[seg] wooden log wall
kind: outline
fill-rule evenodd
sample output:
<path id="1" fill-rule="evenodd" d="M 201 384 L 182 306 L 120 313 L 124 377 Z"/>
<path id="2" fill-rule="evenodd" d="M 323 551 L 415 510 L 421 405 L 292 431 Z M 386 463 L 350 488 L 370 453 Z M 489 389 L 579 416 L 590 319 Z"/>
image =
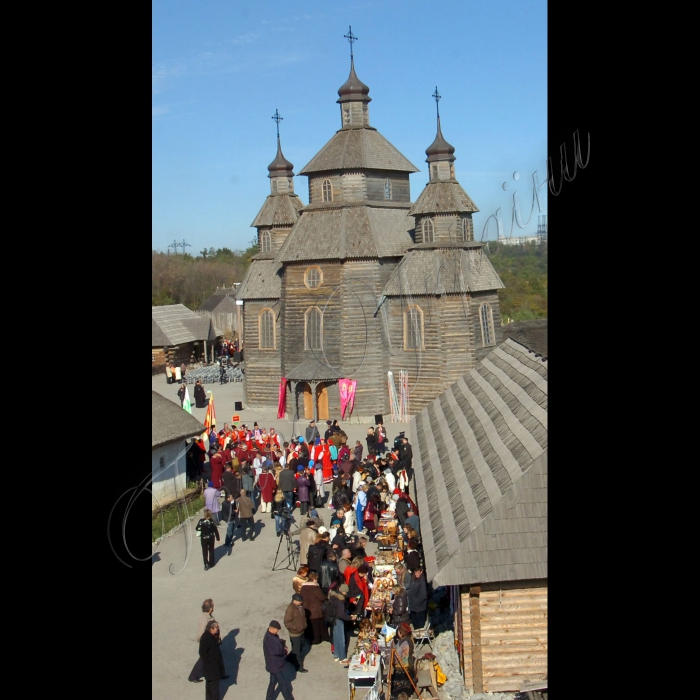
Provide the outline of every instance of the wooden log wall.
<path id="1" fill-rule="evenodd" d="M 365 175 L 366 179 L 366 197 L 368 200 L 381 201 L 385 201 L 385 183 L 388 177 L 391 184 L 391 196 L 390 201 L 410 202 L 410 185 L 408 173 L 398 173 L 382 171 L 366 171 Z"/>
<path id="2" fill-rule="evenodd" d="M 441 380 L 444 388 L 447 388 L 475 366 L 476 360 L 470 300 L 467 295 L 455 295 L 442 296 L 434 301 L 440 310 L 442 366 Z"/>
<path id="3" fill-rule="evenodd" d="M 291 225 L 287 226 L 276 226 L 272 228 L 272 243 L 271 250 L 275 253 L 279 251 L 281 247 L 289 233 L 292 227 Z"/>
<path id="4" fill-rule="evenodd" d="M 429 215 L 421 215 L 416 217 L 416 239 L 417 243 L 421 243 L 425 242 L 423 238 L 422 222 L 426 217 L 432 220 L 434 229 L 433 242 L 463 242 L 461 225 L 461 221 L 464 216 L 468 216 L 468 240 L 473 240 L 473 222 L 471 219 L 471 214 L 466 215 L 450 213 L 451 214 Z"/>
<path id="5" fill-rule="evenodd" d="M 440 318 L 440 309 L 439 298 L 417 297 L 400 299 L 393 298 L 389 301 L 388 312 L 392 352 L 389 362 L 389 368 L 393 373 L 397 391 L 399 390 L 399 370 L 407 370 L 409 374 L 409 408 L 411 415 L 417 413 L 444 390 L 443 378 L 442 325 Z M 416 305 L 423 311 L 423 350 L 404 350 L 404 313 L 410 305 Z"/>
<path id="6" fill-rule="evenodd" d="M 331 182 L 333 189 L 333 201 L 349 203 L 369 200 L 376 201 L 385 201 L 385 182 L 388 177 L 391 182 L 391 201 L 410 202 L 410 186 L 408 174 L 383 171 L 358 171 L 343 172 L 342 174 L 332 173 L 312 177 L 309 181 L 309 203 L 323 202 L 322 184 L 327 178 Z"/>
<path id="7" fill-rule="evenodd" d="M 301 362 L 316 357 L 334 367 L 339 365 L 340 359 L 341 331 L 341 298 L 338 292 L 330 299 L 331 291 L 340 283 L 341 275 L 340 262 L 323 262 L 313 264 L 321 269 L 323 278 L 321 287 L 311 290 L 304 285 L 304 273 L 310 265 L 307 263 L 286 265 L 282 281 L 281 296 L 284 300 L 282 316 L 282 345 L 283 359 L 281 376 L 285 376 Z M 316 304 L 324 313 L 323 320 L 323 350 L 305 350 L 305 311 Z M 332 404 L 332 391 L 329 396 L 329 410 L 339 413 L 339 402 Z M 294 402 L 288 391 L 287 402 L 287 409 L 290 414 L 294 409 Z M 300 405 L 300 415 L 303 415 L 303 405 Z"/>
<path id="8" fill-rule="evenodd" d="M 276 408 L 278 400 L 279 383 L 282 375 L 281 370 L 281 323 L 280 304 L 278 300 L 255 300 L 246 302 L 243 308 L 244 345 L 246 373 L 244 385 L 246 405 L 250 408 Z M 271 309 L 275 315 L 276 348 L 272 349 L 259 349 L 259 315 L 263 309 Z"/>
<path id="9" fill-rule="evenodd" d="M 165 365 L 166 361 L 166 356 L 164 351 L 162 347 L 156 348 L 155 346 L 152 350 L 152 366 L 158 366 Z"/>
<path id="10" fill-rule="evenodd" d="M 547 672 L 547 581 L 520 581 L 461 588 L 462 608 L 464 679 L 466 688 L 473 692 L 517 692 L 523 682 L 544 680 Z"/>
<path id="11" fill-rule="evenodd" d="M 497 292 L 475 292 L 471 294 L 472 320 L 476 351 L 476 358 L 477 362 L 482 359 L 493 351 L 497 345 L 501 343 L 502 335 L 502 321 Z M 492 311 L 493 325 L 493 330 L 495 337 L 494 345 L 483 347 L 480 321 L 479 308 L 480 304 L 485 302 L 489 303 Z"/>
<path id="12" fill-rule="evenodd" d="M 342 267 L 344 285 L 342 289 L 342 360 L 343 376 L 354 379 L 357 383 L 353 414 L 354 418 L 366 417 L 373 420 L 375 414 L 388 412 L 389 400 L 386 380 L 389 352 L 384 346 L 380 318 L 374 316 L 376 301 L 386 281 L 398 262 L 387 258 L 380 263 L 376 260 L 357 260 L 345 262 Z"/>

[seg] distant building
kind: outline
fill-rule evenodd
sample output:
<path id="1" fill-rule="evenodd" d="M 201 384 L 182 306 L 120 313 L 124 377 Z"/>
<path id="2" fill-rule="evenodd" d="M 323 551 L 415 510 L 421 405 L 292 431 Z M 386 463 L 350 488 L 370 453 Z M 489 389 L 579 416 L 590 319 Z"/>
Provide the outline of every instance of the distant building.
<path id="1" fill-rule="evenodd" d="M 236 297 L 240 283 L 235 283 L 230 287 L 223 286 L 217 288 L 215 292 L 200 305 L 196 311 L 197 315 L 212 319 L 217 334 L 232 338 L 237 337 L 240 333 L 240 325 L 241 321 L 240 310 Z"/>
<path id="2" fill-rule="evenodd" d="M 211 319 L 200 316 L 180 303 L 175 305 L 157 306 L 152 306 L 152 367 L 160 366 L 168 362 L 179 365 L 183 362 L 187 364 L 203 359 L 205 352 L 205 343 L 207 343 L 207 356 L 212 351 L 218 335 Z"/>

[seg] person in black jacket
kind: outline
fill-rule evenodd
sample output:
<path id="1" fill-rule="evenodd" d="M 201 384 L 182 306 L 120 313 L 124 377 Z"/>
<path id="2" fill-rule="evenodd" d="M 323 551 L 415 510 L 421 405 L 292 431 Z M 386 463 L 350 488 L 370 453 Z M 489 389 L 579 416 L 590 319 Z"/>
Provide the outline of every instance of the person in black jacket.
<path id="1" fill-rule="evenodd" d="M 200 639 L 199 648 L 199 652 L 202 663 L 202 670 L 206 683 L 206 692 L 205 696 L 206 700 L 219 700 L 220 696 L 219 689 L 219 683 L 222 678 L 226 677 L 223 659 L 218 638 L 219 626 L 215 619 L 207 622 L 206 628 Z"/>
<path id="2" fill-rule="evenodd" d="M 225 547 L 233 547 L 234 545 L 233 539 L 234 539 L 236 523 L 236 505 L 233 499 L 233 495 L 231 492 L 227 492 L 225 500 L 222 505 L 221 517 L 221 521 L 227 523 L 227 530 L 225 538 Z"/>
<path id="3" fill-rule="evenodd" d="M 210 510 L 206 508 L 203 518 L 199 520 L 196 526 L 196 531 L 201 532 L 200 538 L 204 563 L 204 570 L 214 567 L 215 563 L 214 544 L 214 538 L 220 542 L 220 538 L 217 525 L 212 519 L 212 514 Z"/>
<path id="4" fill-rule="evenodd" d="M 427 585 L 426 581 L 423 575 L 423 570 L 419 568 L 412 573 L 410 578 L 411 582 L 408 594 L 408 601 L 411 621 L 414 629 L 421 629 L 425 626 L 427 615 L 427 604 L 428 600 Z"/>
<path id="5" fill-rule="evenodd" d="M 408 502 L 402 494 L 396 502 L 396 506 L 395 510 L 399 523 L 402 528 L 404 527 L 407 516 L 408 511 L 410 507 Z"/>
<path id="6" fill-rule="evenodd" d="M 368 455 L 376 455 L 377 445 L 377 439 L 373 427 L 369 427 L 367 433 L 366 440 L 368 451 Z"/>
<path id="7" fill-rule="evenodd" d="M 294 700 L 293 690 L 290 682 L 283 673 L 285 662 L 288 652 L 284 641 L 279 637 L 280 623 L 273 619 L 269 624 L 263 640 L 263 649 L 266 669 L 270 675 L 270 679 L 265 700 L 275 700 L 277 694 L 276 689 L 278 685 L 284 700 Z"/>
<path id="8" fill-rule="evenodd" d="M 327 557 L 327 549 L 325 539 L 319 534 L 317 534 L 315 543 L 309 546 L 307 557 L 307 564 L 310 571 L 318 572 L 320 564 Z"/>
<path id="9" fill-rule="evenodd" d="M 402 622 L 408 622 L 410 619 L 408 608 L 408 593 L 403 586 L 398 585 L 394 587 L 393 592 L 394 597 L 391 610 L 390 625 L 393 627 L 397 627 Z"/>
<path id="10" fill-rule="evenodd" d="M 334 587 L 330 590 L 328 595 L 333 607 L 333 622 L 331 623 L 333 643 L 333 654 L 334 658 L 347 667 L 348 663 L 347 652 L 347 646 L 349 626 L 347 624 L 357 619 L 357 615 L 350 615 L 347 610 L 347 602 L 346 597 L 349 591 L 348 585 L 343 583 L 338 587 Z"/>
<path id="11" fill-rule="evenodd" d="M 321 560 L 318 571 L 319 575 L 319 585 L 325 594 L 327 594 L 332 585 L 338 581 L 340 575 L 335 552 L 331 552 L 326 559 Z"/>

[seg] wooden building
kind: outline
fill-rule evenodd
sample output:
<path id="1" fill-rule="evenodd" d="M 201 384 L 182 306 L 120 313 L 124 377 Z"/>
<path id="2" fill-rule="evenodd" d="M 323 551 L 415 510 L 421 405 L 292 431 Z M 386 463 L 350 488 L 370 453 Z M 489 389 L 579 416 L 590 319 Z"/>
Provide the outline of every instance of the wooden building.
<path id="1" fill-rule="evenodd" d="M 237 303 L 237 290 L 240 285 L 237 283 L 228 288 L 224 285 L 220 287 L 197 308 L 196 313 L 213 321 L 217 334 L 230 338 L 238 337 L 241 332 L 241 318 L 240 307 Z"/>
<path id="2" fill-rule="evenodd" d="M 177 404 L 152 390 L 152 478 L 150 486 L 153 496 L 153 509 L 164 505 L 183 496 L 186 485 L 186 439 L 202 434 L 205 430 L 205 426 Z"/>
<path id="3" fill-rule="evenodd" d="M 205 351 L 205 344 L 208 344 L 206 352 L 209 357 L 217 338 L 217 332 L 211 319 L 200 316 L 180 303 L 175 305 L 157 306 L 152 307 L 152 368 L 164 366 L 166 362 L 179 365 L 183 362 L 187 364 L 204 359 Z"/>
<path id="4" fill-rule="evenodd" d="M 281 377 L 288 380 L 286 407 L 289 418 L 326 418 L 340 415 L 339 378 L 349 378 L 357 381 L 352 419 L 359 422 L 373 421 L 376 414 L 389 412 L 388 371 L 408 370 L 411 389 L 411 411 L 419 410 L 469 369 L 499 342 L 500 315 L 496 290 L 504 286 L 474 237 L 471 216 L 477 208 L 454 177 L 454 149 L 443 138 L 438 118 L 437 138 L 427 150 L 430 180 L 417 202 L 411 203 L 409 175 L 419 170 L 369 123 L 369 88 L 358 79 L 351 57 L 350 76 L 338 91 L 342 126 L 299 173 L 308 177 L 309 204 L 305 206 L 293 195 L 293 167 L 280 153 L 269 167 L 272 191 L 253 224 L 258 230 L 261 252 L 256 256 L 237 296 L 244 301 L 244 346 L 246 350 L 246 400 L 249 407 L 276 408 Z"/>
<path id="5" fill-rule="evenodd" d="M 427 576 L 433 586 L 448 586 L 455 614 L 455 633 L 466 689 L 475 692 L 511 692 L 547 676 L 547 357 L 509 338 L 412 418 L 409 428 Z"/>

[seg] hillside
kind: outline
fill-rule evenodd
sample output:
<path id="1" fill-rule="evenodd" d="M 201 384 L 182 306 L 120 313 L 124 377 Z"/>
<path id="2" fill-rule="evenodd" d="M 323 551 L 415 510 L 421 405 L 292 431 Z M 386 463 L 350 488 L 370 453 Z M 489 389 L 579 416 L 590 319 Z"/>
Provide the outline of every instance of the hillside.
<path id="1" fill-rule="evenodd" d="M 528 243 L 521 245 L 500 245 L 491 241 L 485 250 L 506 288 L 498 291 L 501 314 L 505 324 L 506 320 L 520 321 L 547 317 L 547 243 Z"/>

